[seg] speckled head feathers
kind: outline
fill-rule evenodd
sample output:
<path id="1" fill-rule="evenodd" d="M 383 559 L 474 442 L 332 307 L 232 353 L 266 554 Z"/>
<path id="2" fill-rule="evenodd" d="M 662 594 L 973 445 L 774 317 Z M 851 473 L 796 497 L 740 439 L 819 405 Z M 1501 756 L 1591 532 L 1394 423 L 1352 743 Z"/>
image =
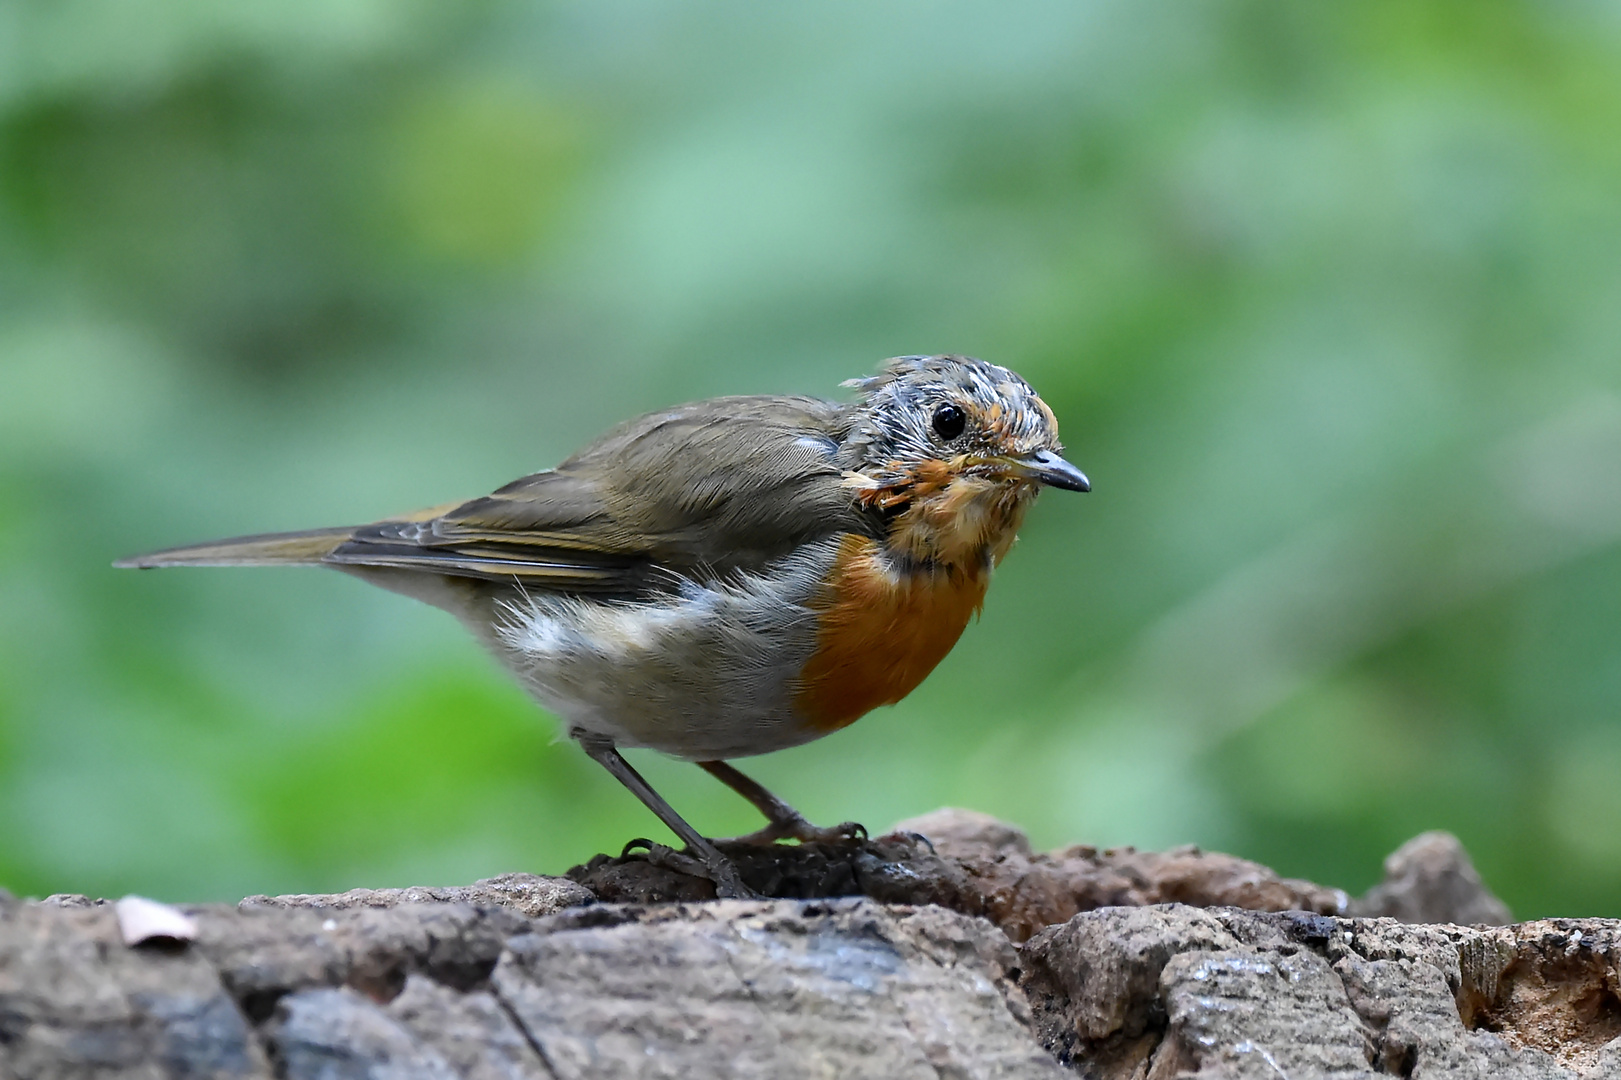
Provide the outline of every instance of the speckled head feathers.
<path id="1" fill-rule="evenodd" d="M 969 461 L 1061 450 L 1055 415 L 1025 380 L 1011 370 L 970 356 L 902 356 L 887 361 L 876 375 L 847 381 L 844 385 L 859 390 L 862 418 L 846 445 L 857 452 L 865 469 L 908 469 L 927 461 Z M 961 411 L 961 427 L 949 412 L 950 407 Z"/>

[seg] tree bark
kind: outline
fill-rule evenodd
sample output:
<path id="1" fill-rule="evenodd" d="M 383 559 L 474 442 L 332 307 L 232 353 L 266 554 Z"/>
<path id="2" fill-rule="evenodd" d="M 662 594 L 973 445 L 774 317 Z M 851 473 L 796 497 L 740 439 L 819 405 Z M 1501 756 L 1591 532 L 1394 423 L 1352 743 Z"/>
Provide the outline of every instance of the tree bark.
<path id="1" fill-rule="evenodd" d="M 1096 1078 L 1453 1076 L 1621 1079 L 1621 922 L 1558 919 L 1511 926 L 1453 838 L 1426 833 L 1387 860 L 1386 881 L 1360 900 L 1232 857 L 1185 848 L 1163 853 L 1077 848 L 1034 854 L 1018 830 L 980 815 L 942 810 L 871 842 L 730 850 L 751 887 L 776 899 L 715 902 L 712 887 L 657 851 L 595 860 L 560 879 L 515 873 L 463 888 L 364 890 L 333 896 L 251 897 L 237 905 L 182 906 L 171 912 L 72 897 L 0 901 L 0 1076 L 22 1080 L 164 1076 L 501 1080 L 611 1077 Z"/>

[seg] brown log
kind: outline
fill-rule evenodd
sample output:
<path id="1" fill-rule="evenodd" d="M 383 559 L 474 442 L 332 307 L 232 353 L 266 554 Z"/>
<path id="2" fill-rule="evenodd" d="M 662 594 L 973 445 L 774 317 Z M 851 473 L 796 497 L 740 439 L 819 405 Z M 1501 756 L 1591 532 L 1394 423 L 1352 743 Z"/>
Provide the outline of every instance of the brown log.
<path id="1" fill-rule="evenodd" d="M 1387 860 L 1387 880 L 1361 900 L 1224 855 L 1187 848 L 1160 853 L 1082 848 L 1035 854 L 1018 830 L 978 814 L 943 810 L 870 842 L 731 850 L 751 886 L 775 900 L 713 901 L 711 887 L 657 850 L 595 860 L 560 879 L 518 873 L 467 886 L 248 899 L 237 905 L 181 905 L 176 915 L 77 897 L 0 901 L 0 1077 L 22 1080 L 92 1077 L 472 1078 L 478 1080 L 633 1077 L 1103 1078 L 1420 1076 L 1578 1078 L 1621 1077 L 1621 922 L 1557 919 L 1511 926 L 1453 838 L 1428 833 Z"/>

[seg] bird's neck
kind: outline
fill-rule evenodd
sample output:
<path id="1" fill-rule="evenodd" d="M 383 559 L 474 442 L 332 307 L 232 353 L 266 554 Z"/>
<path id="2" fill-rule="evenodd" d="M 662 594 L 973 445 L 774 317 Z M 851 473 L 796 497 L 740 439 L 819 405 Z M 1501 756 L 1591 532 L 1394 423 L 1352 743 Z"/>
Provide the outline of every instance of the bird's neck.
<path id="1" fill-rule="evenodd" d="M 958 477 L 937 491 L 915 498 L 891 518 L 885 542 L 888 553 L 900 563 L 955 570 L 975 578 L 992 570 L 1010 549 L 1035 490 L 1027 485 L 998 483 L 971 477 Z"/>

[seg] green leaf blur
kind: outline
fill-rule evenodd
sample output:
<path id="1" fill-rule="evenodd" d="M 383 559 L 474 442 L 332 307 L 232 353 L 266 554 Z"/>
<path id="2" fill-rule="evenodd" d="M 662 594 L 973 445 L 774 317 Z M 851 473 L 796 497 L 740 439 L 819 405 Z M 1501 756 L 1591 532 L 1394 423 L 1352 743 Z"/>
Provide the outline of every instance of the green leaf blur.
<path id="1" fill-rule="evenodd" d="M 1094 494 L 1044 496 L 965 640 L 911 698 L 825 740 L 750 767 L 815 820 L 882 825 L 948 803 L 1020 821 L 1040 844 L 1204 844 L 1359 891 L 1394 845 L 1425 828 L 1455 830 L 1518 915 L 1621 915 L 1621 79 L 1621 13 L 1613 4 L 1400 0 L 1304 6 L 1273 2 L 756 5 L 339 0 L 275 4 L 14 0 L 0 15 L 0 883 L 19 894 L 140 892 L 176 900 L 467 880 L 517 868 L 552 872 L 661 828 L 526 701 L 446 616 L 332 573 L 298 570 L 114 571 L 116 556 L 216 536 L 367 520 L 482 492 L 555 461 L 607 425 L 646 409 L 716 393 L 821 392 L 897 353 L 966 351 L 1015 367 L 1051 402 Z M 694 768 L 641 756 L 652 781 L 705 832 L 753 829 L 752 810 Z"/>

